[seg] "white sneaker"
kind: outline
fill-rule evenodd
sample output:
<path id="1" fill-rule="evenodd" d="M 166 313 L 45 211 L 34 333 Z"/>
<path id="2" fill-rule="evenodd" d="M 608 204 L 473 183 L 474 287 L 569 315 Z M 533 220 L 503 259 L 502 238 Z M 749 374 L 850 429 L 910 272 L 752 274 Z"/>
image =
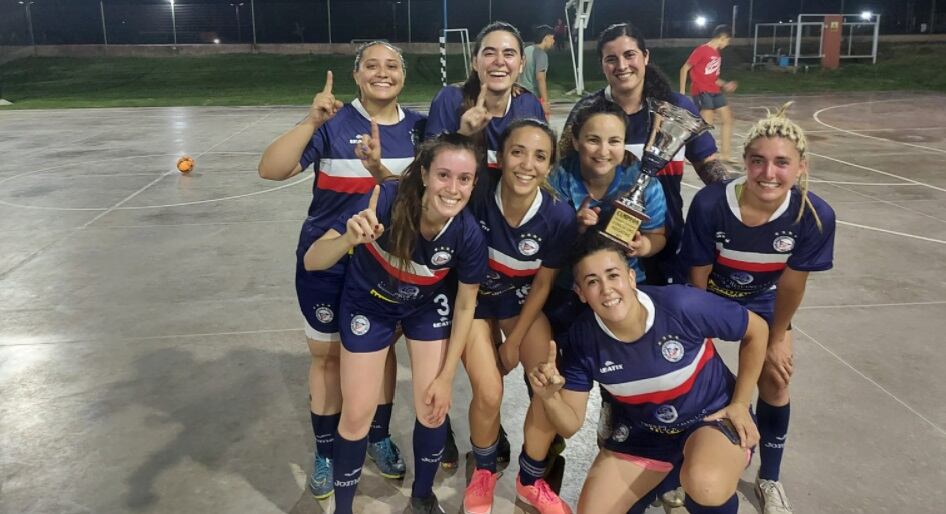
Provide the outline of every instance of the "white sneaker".
<path id="1" fill-rule="evenodd" d="M 782 485 L 779 481 L 757 479 L 756 484 L 756 492 L 762 504 L 763 510 L 763 514 L 792 514 L 792 509 Z"/>

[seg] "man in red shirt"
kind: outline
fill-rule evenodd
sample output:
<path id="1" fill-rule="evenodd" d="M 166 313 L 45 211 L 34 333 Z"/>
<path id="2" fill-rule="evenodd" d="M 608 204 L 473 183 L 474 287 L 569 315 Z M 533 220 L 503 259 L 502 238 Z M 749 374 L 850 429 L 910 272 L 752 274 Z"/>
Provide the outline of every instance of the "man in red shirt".
<path id="1" fill-rule="evenodd" d="M 720 51 L 730 44 L 731 30 L 727 25 L 719 25 L 714 29 L 712 39 L 694 50 L 679 71 L 680 93 L 686 95 L 686 83 L 688 74 L 691 81 L 690 93 L 702 116 L 707 123 L 713 123 L 717 110 L 720 116 L 719 122 L 721 133 L 720 159 L 731 162 L 732 115 L 724 94 L 735 91 L 738 84 L 734 81 L 725 81 L 720 79 L 721 60 Z"/>

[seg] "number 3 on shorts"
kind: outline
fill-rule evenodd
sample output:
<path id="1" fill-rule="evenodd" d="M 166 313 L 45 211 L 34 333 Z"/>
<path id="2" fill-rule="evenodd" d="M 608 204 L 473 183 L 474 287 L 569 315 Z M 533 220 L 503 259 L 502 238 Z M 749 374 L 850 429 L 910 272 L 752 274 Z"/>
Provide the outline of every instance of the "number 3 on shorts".
<path id="1" fill-rule="evenodd" d="M 433 302 L 438 304 L 442 307 L 436 310 L 437 314 L 444 316 L 450 316 L 450 308 L 448 296 L 442 293 L 436 296 L 433 300 Z"/>

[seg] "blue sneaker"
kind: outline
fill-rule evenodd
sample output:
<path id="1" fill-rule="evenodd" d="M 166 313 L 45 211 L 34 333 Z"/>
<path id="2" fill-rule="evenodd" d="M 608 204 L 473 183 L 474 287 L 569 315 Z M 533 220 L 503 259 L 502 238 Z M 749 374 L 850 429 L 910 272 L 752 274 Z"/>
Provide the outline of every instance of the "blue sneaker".
<path id="1" fill-rule="evenodd" d="M 331 496 L 334 492 L 333 485 L 334 481 L 333 476 L 333 464 L 331 459 L 322 457 L 317 454 L 314 456 L 313 471 L 308 482 L 308 486 L 310 491 L 317 500 L 323 500 Z"/>
<path id="2" fill-rule="evenodd" d="M 406 467 L 404 461 L 400 458 L 399 450 L 389 436 L 378 442 L 369 444 L 367 450 L 367 454 L 376 463 L 381 475 L 387 478 L 397 479 L 404 478 L 406 471 Z"/>

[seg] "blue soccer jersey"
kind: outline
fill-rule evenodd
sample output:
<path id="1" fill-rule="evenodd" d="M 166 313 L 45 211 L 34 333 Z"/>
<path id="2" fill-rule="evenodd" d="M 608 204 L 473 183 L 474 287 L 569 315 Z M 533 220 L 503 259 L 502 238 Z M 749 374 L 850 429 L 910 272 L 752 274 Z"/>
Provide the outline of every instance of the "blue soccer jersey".
<path id="1" fill-rule="evenodd" d="M 637 428 L 664 434 L 677 434 L 698 423 L 706 416 L 729 404 L 736 379 L 718 354 L 711 339 L 742 340 L 748 327 L 748 311 L 738 304 L 689 286 L 674 285 L 656 287 L 644 286 L 638 288 L 637 297 L 647 312 L 646 331 L 640 339 L 629 343 L 617 339 L 598 316 L 589 309 L 573 323 L 563 340 L 558 341 L 561 354 L 561 373 L 566 380 L 565 389 L 584 392 L 589 391 L 595 381 L 606 391 L 612 414 Z"/>
<path id="2" fill-rule="evenodd" d="M 438 235 L 430 241 L 419 235 L 411 261 L 405 270 L 400 269 L 398 261 L 391 253 L 390 233 L 386 230 L 378 239 L 370 243 L 357 246 L 354 250 L 348 267 L 343 298 L 371 298 L 379 300 L 385 315 L 396 316 L 428 303 L 433 296 L 446 289 L 446 277 L 451 270 L 455 270 L 457 279 L 462 283 L 479 284 L 485 275 L 487 263 L 487 247 L 482 232 L 473 216 L 464 209 L 460 214 L 449 220 Z M 378 221 L 386 227 L 390 227 L 392 209 L 398 189 L 398 181 L 390 181 L 382 184 L 377 206 Z M 348 212 L 338 217 L 332 228 L 342 234 L 346 231 L 346 222 L 353 215 L 367 207 L 369 199 L 366 195 Z"/>
<path id="3" fill-rule="evenodd" d="M 341 212 L 345 212 L 363 195 L 371 191 L 376 181 L 365 168 L 363 162 L 354 154 L 359 135 L 371 133 L 370 116 L 357 98 L 356 99 L 338 111 L 336 115 L 318 129 L 305 149 L 300 160 L 300 165 L 304 170 L 311 164 L 315 163 L 317 176 L 313 184 L 313 197 L 309 207 L 306 225 L 313 232 L 323 233 L 336 219 Z M 382 163 L 391 173 L 398 175 L 414 160 L 415 146 L 422 138 L 426 118 L 417 112 L 399 107 L 399 122 L 392 125 L 379 125 L 381 144 Z"/>
<path id="4" fill-rule="evenodd" d="M 499 175 L 488 179 L 493 183 L 484 186 L 483 194 L 475 195 L 469 206 L 485 236 L 488 246 L 488 269 L 485 280 L 480 283 L 477 317 L 504 319 L 518 315 L 527 296 L 533 279 L 541 267 L 558 269 L 566 265 L 570 249 L 577 236 L 577 223 L 574 210 L 565 202 L 554 198 L 552 194 L 540 189 L 531 206 L 517 227 L 511 227 L 504 216 L 501 199 L 502 185 Z"/>
<path id="5" fill-rule="evenodd" d="M 788 267 L 798 271 L 820 271 L 832 268 L 835 227 L 835 214 L 829 205 L 810 191 L 808 196 L 822 224 L 819 229 L 812 214 L 807 210 L 799 223 L 795 223 L 802 201 L 800 191 L 795 187 L 765 224 L 754 227 L 747 226 L 742 222 L 739 204 L 739 196 L 745 183 L 745 176 L 724 183 L 712 184 L 697 192 L 689 209 L 681 253 L 682 262 L 689 267 L 713 265 L 707 288 L 711 292 L 743 302 L 774 289 L 784 269 Z"/>
<path id="6" fill-rule="evenodd" d="M 545 121 L 544 111 L 538 99 L 532 93 L 524 92 L 515 97 L 511 96 L 504 116 L 492 118 L 485 129 L 485 136 L 488 166 L 492 168 L 497 167 L 497 154 L 500 144 L 500 136 L 506 128 L 512 121 L 523 118 L 532 118 Z M 425 138 L 430 138 L 445 132 L 457 132 L 460 127 L 460 120 L 462 116 L 462 89 L 457 86 L 445 86 L 435 97 L 430 106 L 425 133 Z"/>
<path id="7" fill-rule="evenodd" d="M 575 216 L 579 207 L 590 196 L 580 173 L 580 158 L 576 153 L 562 160 L 550 176 L 549 183 L 557 193 L 569 203 Z M 614 211 L 613 201 L 626 192 L 635 184 L 640 172 L 639 162 L 627 167 L 619 165 L 615 171 L 615 175 L 603 199 L 590 201 L 589 208 L 600 207 L 602 217 L 607 216 Z M 661 186 L 658 182 L 651 180 L 644 192 L 645 213 L 651 218 L 640 226 L 640 231 L 652 231 L 664 228 L 666 213 L 665 197 Z M 628 258 L 628 264 L 633 267 L 637 275 L 637 282 L 645 281 L 645 274 L 637 258 Z M 567 288 L 571 287 L 570 274 L 564 274 L 559 285 Z"/>

